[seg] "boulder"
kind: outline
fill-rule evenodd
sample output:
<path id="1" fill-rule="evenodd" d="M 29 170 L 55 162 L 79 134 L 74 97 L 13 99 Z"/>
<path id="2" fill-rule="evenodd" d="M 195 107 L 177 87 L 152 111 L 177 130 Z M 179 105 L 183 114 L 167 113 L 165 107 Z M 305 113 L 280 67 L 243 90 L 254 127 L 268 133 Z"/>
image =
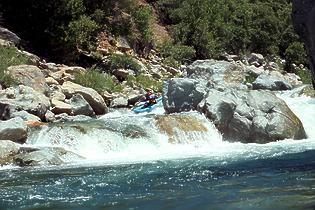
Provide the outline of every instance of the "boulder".
<path id="1" fill-rule="evenodd" d="M 48 122 L 54 122 L 56 120 L 55 115 L 54 113 L 49 110 L 48 110 L 45 115 L 45 121 Z"/>
<path id="2" fill-rule="evenodd" d="M 115 108 L 123 108 L 128 107 L 128 99 L 124 97 L 120 97 L 113 99 L 111 102 L 110 107 Z"/>
<path id="3" fill-rule="evenodd" d="M 48 89 L 44 75 L 41 71 L 37 66 L 29 65 L 20 65 L 16 66 L 9 66 L 8 70 L 14 79 L 18 81 L 18 83 L 26 86 L 31 87 L 35 90 L 42 93 L 47 93 Z"/>
<path id="4" fill-rule="evenodd" d="M 69 82 L 65 82 L 61 87 L 62 91 L 66 96 L 67 98 L 71 98 L 73 95 L 78 94 L 82 95 L 84 99 L 88 102 L 93 109 L 95 113 L 95 114 L 99 115 L 104 114 L 108 112 L 108 109 L 106 105 L 104 100 L 101 95 L 99 95 L 96 91 L 91 88 L 84 87 L 75 83 L 68 81 Z"/>
<path id="5" fill-rule="evenodd" d="M 248 55 L 247 60 L 250 65 L 253 65 L 257 67 L 262 66 L 264 62 L 264 56 L 260 54 L 254 53 L 250 53 L 252 54 Z"/>
<path id="6" fill-rule="evenodd" d="M 46 148 L 41 148 L 28 152 L 23 152 L 20 154 L 15 156 L 15 160 L 14 161 L 17 165 L 22 166 L 40 166 L 59 165 L 65 163 L 66 163 L 70 160 L 77 160 L 75 161 L 83 160 L 84 158 L 72 152 L 60 147 L 48 147 Z"/>
<path id="7" fill-rule="evenodd" d="M 23 119 L 25 121 L 40 121 L 42 120 L 38 117 L 23 110 L 24 111 L 19 111 L 11 113 L 10 116 L 12 118 L 19 117 Z"/>
<path id="8" fill-rule="evenodd" d="M 46 112 L 50 107 L 50 100 L 43 94 L 34 90 L 33 88 L 21 85 L 20 85 L 16 87 L 11 87 L 4 90 L 0 90 L 0 99 L 1 103 L 3 103 L 8 104 L 11 111 L 11 112 L 15 112 L 12 110 L 21 111 L 23 110 L 26 111 L 43 119 Z"/>
<path id="9" fill-rule="evenodd" d="M 50 86 L 55 85 L 59 85 L 58 81 L 51 77 L 49 77 L 45 78 L 45 80 L 46 84 Z"/>
<path id="10" fill-rule="evenodd" d="M 261 89 L 265 89 L 274 91 L 285 90 L 291 90 L 292 88 L 292 87 L 286 80 L 283 76 L 260 74 L 252 84 L 254 90 Z"/>
<path id="11" fill-rule="evenodd" d="M 137 94 L 133 95 L 130 95 L 128 99 L 128 106 L 133 106 L 138 102 L 144 98 L 144 94 Z"/>
<path id="12" fill-rule="evenodd" d="M 20 144 L 18 144 L 9 140 L 0 140 L 0 165 L 5 165 L 12 164 L 13 162 L 14 156 L 19 153 L 18 152 L 20 148 Z"/>
<path id="13" fill-rule="evenodd" d="M 8 41 L 12 43 L 16 46 L 18 46 L 20 43 L 21 39 L 14 33 L 5 28 L 1 27 L 0 28 L 0 39 Z"/>
<path id="14" fill-rule="evenodd" d="M 200 80 L 206 83 L 210 81 L 212 83 L 216 86 L 216 85 L 231 86 L 238 86 L 242 84 L 245 80 L 246 73 L 244 65 L 229 62 L 225 61 L 207 60 L 197 60 L 187 67 L 187 74 L 188 78 Z"/>
<path id="15" fill-rule="evenodd" d="M 166 112 L 169 113 L 179 112 L 192 110 L 196 110 L 197 106 L 203 99 L 206 93 L 205 86 L 197 80 L 184 78 L 174 78 L 167 81 L 163 83 L 163 104 Z"/>
<path id="16" fill-rule="evenodd" d="M 116 40 L 116 45 L 117 49 L 123 52 L 126 52 L 132 50 L 132 49 L 129 44 L 126 38 L 119 36 Z"/>
<path id="17" fill-rule="evenodd" d="M 18 117 L 5 121 L 0 121 L 0 140 L 9 140 L 20 143 L 24 143 L 26 141 L 27 135 L 27 127 L 22 118 Z"/>
<path id="18" fill-rule="evenodd" d="M 224 138 L 230 141 L 240 141 L 246 143 L 264 143 L 271 142 L 288 138 L 297 139 L 301 139 L 306 138 L 306 134 L 302 124 L 298 118 L 289 108 L 284 101 L 277 97 L 271 91 L 253 90 L 249 91 L 241 90 L 233 90 L 229 89 L 222 91 L 211 89 L 205 99 L 198 105 L 199 111 L 205 114 L 215 124 L 219 131 L 223 133 Z"/>
<path id="19" fill-rule="evenodd" d="M 74 115 L 79 115 L 94 116 L 95 114 L 92 108 L 89 104 L 83 97 L 83 96 L 79 94 L 75 94 L 69 101 L 71 106 L 73 116 Z"/>
<path id="20" fill-rule="evenodd" d="M 128 76 L 129 74 L 130 76 L 130 72 L 128 70 L 122 69 L 117 69 L 113 70 L 112 74 L 116 76 L 116 78 L 122 81 L 122 80 L 126 80 Z"/>
<path id="21" fill-rule="evenodd" d="M 208 129 L 203 123 L 203 122 L 196 118 L 195 116 L 191 115 L 183 115 L 174 114 L 170 115 L 159 115 L 155 117 L 155 122 L 157 126 L 161 132 L 167 134 L 169 138 L 169 142 L 174 143 L 189 143 L 192 141 L 196 140 L 200 140 L 201 139 L 188 138 L 184 138 L 183 139 L 184 135 L 196 136 L 199 134 L 203 134 L 207 135 Z"/>
<path id="22" fill-rule="evenodd" d="M 70 114 L 72 113 L 72 109 L 71 105 L 61 101 L 54 99 L 52 99 L 52 107 L 54 107 L 50 110 L 55 114 L 60 114 L 65 113 Z"/>

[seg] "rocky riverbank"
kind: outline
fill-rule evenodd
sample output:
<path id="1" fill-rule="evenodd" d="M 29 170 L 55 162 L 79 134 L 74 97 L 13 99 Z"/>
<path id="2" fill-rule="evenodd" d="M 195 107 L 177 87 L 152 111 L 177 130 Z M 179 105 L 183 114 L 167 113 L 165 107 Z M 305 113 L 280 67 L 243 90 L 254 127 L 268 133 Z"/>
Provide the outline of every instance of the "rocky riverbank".
<path id="1" fill-rule="evenodd" d="M 253 53 L 244 58 L 234 55 L 223 55 L 221 60 L 198 60 L 189 65 L 176 68 L 165 65 L 157 52 L 153 52 L 145 59 L 134 56 L 133 60 L 140 66 L 141 75 L 145 75 L 142 80 L 148 79 L 160 83 L 164 82 L 163 89 L 163 102 L 166 113 L 182 112 L 192 110 L 196 110 L 202 113 L 215 124 L 218 130 L 222 133 L 225 140 L 247 143 L 265 143 L 289 138 L 296 139 L 306 138 L 306 134 L 300 120 L 288 107 L 285 102 L 277 97 L 274 91 L 290 90 L 303 84 L 299 77 L 292 73 L 286 73 L 282 67 L 284 60 L 266 60 L 262 55 Z M 104 53 L 101 58 L 104 72 L 109 72 L 114 80 L 122 86 L 122 90 L 118 92 L 99 91 L 75 83 L 76 75 L 86 73 L 87 69 L 76 66 L 68 66 L 61 64 L 48 63 L 37 56 L 27 52 L 19 51 L 31 59 L 32 64 L 11 66 L 6 71 L 17 81 L 15 86 L 0 89 L 0 145 L 1 164 L 16 163 L 20 165 L 28 165 L 28 162 L 37 158 L 46 160 L 45 156 L 50 155 L 46 162 L 50 164 L 62 163 L 62 157 L 69 155 L 76 155 L 61 148 L 30 148 L 23 145 L 26 141 L 31 127 L 75 118 L 84 120 L 94 118 L 108 113 L 111 109 L 124 108 L 130 108 L 144 93 L 144 87 L 135 83 L 131 85 L 126 83 L 126 78 L 135 74 L 133 70 L 127 68 L 107 69 L 108 56 Z M 1 29 L 0 38 L 1 47 L 18 47 L 20 39 L 13 33 L 5 29 Z M 124 54 L 132 49 L 125 43 L 122 48 L 120 42 L 116 42 L 116 54 Z"/>

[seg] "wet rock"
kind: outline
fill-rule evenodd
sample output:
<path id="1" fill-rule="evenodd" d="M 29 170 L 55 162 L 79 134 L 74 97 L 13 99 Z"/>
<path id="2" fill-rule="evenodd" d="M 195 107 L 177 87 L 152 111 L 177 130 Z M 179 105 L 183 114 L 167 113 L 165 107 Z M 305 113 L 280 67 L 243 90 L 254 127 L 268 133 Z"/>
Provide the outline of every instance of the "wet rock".
<path id="1" fill-rule="evenodd" d="M 235 90 L 228 89 L 223 91 L 212 89 L 210 89 L 208 95 L 199 105 L 199 111 L 205 114 L 215 124 L 219 131 L 223 133 L 225 139 L 232 141 L 240 141 L 246 143 L 265 143 L 289 138 L 296 139 L 301 139 L 306 138 L 306 134 L 302 124 L 298 118 L 289 108 L 284 101 L 275 96 L 271 91 L 259 91 L 255 90 L 251 91 Z"/>
<path id="2" fill-rule="evenodd" d="M 79 94 L 75 94 L 69 101 L 71 106 L 73 116 L 74 115 L 81 115 L 94 116 L 95 114 L 92 108 L 89 104 L 83 97 L 83 96 Z"/>
<path id="3" fill-rule="evenodd" d="M 142 99 L 144 98 L 144 94 L 139 94 L 135 95 L 130 95 L 128 99 L 128 106 L 133 106 Z"/>
<path id="4" fill-rule="evenodd" d="M 55 114 L 49 110 L 48 110 L 45 115 L 45 121 L 48 122 L 52 122 L 56 121 Z"/>
<path id="5" fill-rule="evenodd" d="M 88 121 L 92 119 L 94 119 L 89 116 L 84 115 L 70 116 L 65 113 L 61 113 L 63 114 L 55 115 L 56 121 L 63 122 L 75 122 Z"/>
<path id="6" fill-rule="evenodd" d="M 50 147 L 46 148 L 41 148 L 38 150 L 33 151 L 19 154 L 20 155 L 15 156 L 15 163 L 20 166 L 41 166 L 58 165 L 66 163 L 74 160 L 76 161 L 83 160 L 84 158 L 74 153 L 59 147 Z"/>
<path id="7" fill-rule="evenodd" d="M 19 84 L 31 87 L 35 90 L 42 93 L 47 93 L 48 89 L 44 75 L 41 71 L 37 66 L 27 65 L 19 65 L 17 66 L 9 66 L 8 70 L 15 80 L 17 80 Z"/>
<path id="8" fill-rule="evenodd" d="M 23 119 L 25 121 L 41 121 L 41 119 L 40 118 L 25 111 L 16 111 L 18 112 L 14 112 L 10 114 L 11 119 L 12 118 L 19 117 Z"/>
<path id="9" fill-rule="evenodd" d="M 20 148 L 20 144 L 18 144 L 9 140 L 0 140 L 0 165 L 5 165 L 12 164 L 13 162 L 14 156 L 17 155 Z"/>
<path id="10" fill-rule="evenodd" d="M 169 141 L 172 143 L 190 143 L 185 141 L 183 138 L 183 134 L 192 133 L 196 134 L 200 132 L 203 133 L 207 132 L 208 130 L 203 124 L 202 122 L 195 117 L 191 115 L 161 115 L 155 117 L 155 122 L 159 129 L 162 133 L 166 133 L 169 137 Z"/>
<path id="11" fill-rule="evenodd" d="M 128 107 L 128 99 L 124 97 L 120 97 L 116 98 L 111 101 L 111 105 L 109 105 L 113 108 L 123 108 Z"/>
<path id="12" fill-rule="evenodd" d="M 22 118 L 18 117 L 5 121 L 0 121 L 0 139 L 3 140 L 9 140 L 20 143 L 24 143 L 26 141 L 27 135 L 27 127 Z"/>
<path id="13" fill-rule="evenodd" d="M 179 112 L 192 110 L 196 110 L 198 104 L 204 97 L 206 93 L 205 87 L 196 80 L 192 79 L 180 78 L 174 78 L 164 82 L 163 87 L 163 104 L 166 112 L 169 113 Z"/>
<path id="14" fill-rule="evenodd" d="M 66 96 L 67 98 L 71 98 L 73 95 L 78 94 L 82 95 L 84 99 L 88 102 L 93 109 L 95 113 L 95 114 L 99 115 L 104 114 L 108 112 L 108 109 L 106 105 L 104 100 L 101 95 L 100 95 L 94 90 L 90 88 L 84 87 L 75 83 L 68 81 L 69 82 L 65 82 L 61 87 L 62 91 Z"/>
<path id="15" fill-rule="evenodd" d="M 292 86 L 282 77 L 275 75 L 271 75 L 261 74 L 261 75 L 257 77 L 255 81 L 252 83 L 253 87 L 254 90 L 261 89 L 265 89 L 274 91 L 283 90 L 291 90 L 292 88 Z"/>

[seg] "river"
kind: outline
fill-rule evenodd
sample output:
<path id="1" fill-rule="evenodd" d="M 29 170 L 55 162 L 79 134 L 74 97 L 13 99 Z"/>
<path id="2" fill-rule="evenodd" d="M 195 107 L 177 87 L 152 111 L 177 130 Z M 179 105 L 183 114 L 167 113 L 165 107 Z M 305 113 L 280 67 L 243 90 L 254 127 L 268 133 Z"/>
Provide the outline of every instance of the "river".
<path id="1" fill-rule="evenodd" d="M 128 111 L 116 111 L 102 117 L 96 122 L 88 124 L 89 128 L 83 132 L 84 124 L 80 125 L 81 132 L 78 131 L 78 127 L 68 126 L 45 127 L 34 132 L 28 140 L 28 144 L 38 146 L 61 146 L 82 156 L 85 160 L 69 160 L 67 164 L 60 166 L 32 167 L 21 168 L 10 166 L 2 167 L 0 171 L 0 209 L 60 209 L 86 210 L 121 209 L 263 209 L 315 209 L 315 100 L 307 97 L 297 97 L 291 98 L 288 93 L 279 94 L 302 121 L 309 139 L 295 141 L 290 139 L 262 145 L 224 142 L 214 126 L 201 115 L 191 112 L 186 114 L 195 116 L 207 126 L 208 132 L 202 134 L 194 133 L 189 134 L 181 133 L 182 144 L 174 144 L 168 143 L 167 136 L 159 132 L 152 121 L 150 115 L 163 114 L 162 107 L 148 115 L 143 114 L 135 115 Z M 133 139 L 128 131 L 143 128 L 146 135 Z"/>

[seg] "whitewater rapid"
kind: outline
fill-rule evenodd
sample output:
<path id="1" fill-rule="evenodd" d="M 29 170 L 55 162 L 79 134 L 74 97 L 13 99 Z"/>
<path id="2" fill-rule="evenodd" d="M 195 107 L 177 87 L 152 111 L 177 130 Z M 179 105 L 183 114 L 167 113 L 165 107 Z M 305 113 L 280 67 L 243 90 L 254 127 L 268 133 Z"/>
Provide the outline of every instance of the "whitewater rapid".
<path id="1" fill-rule="evenodd" d="M 219 164 L 226 164 L 235 161 L 243 160 L 260 159 L 284 155 L 284 154 L 297 153 L 315 149 L 315 130 L 313 126 L 315 122 L 315 99 L 303 96 L 299 97 L 291 97 L 290 91 L 283 93 L 279 93 L 278 96 L 283 99 L 302 122 L 306 131 L 308 138 L 304 140 L 295 140 L 289 139 L 266 144 L 254 144 L 232 143 L 226 142 L 222 140 L 222 136 L 217 130 L 211 122 L 202 115 L 196 112 L 182 113 L 197 117 L 205 125 L 208 130 L 205 134 L 196 132 L 188 133 L 183 132 L 178 134 L 183 138 L 183 143 L 177 144 L 169 143 L 167 135 L 160 132 L 149 116 L 160 115 L 164 113 L 164 109 L 161 107 L 148 114 L 144 113 L 140 114 L 135 114 L 128 110 L 115 111 L 105 115 L 98 119 L 99 124 L 110 122 L 113 127 L 116 131 L 100 128 L 99 125 L 91 128 L 83 132 L 74 127 L 57 127 L 44 127 L 39 131 L 32 133 L 26 144 L 39 147 L 51 146 L 62 147 L 79 155 L 85 158 L 84 163 L 92 164 L 119 164 L 145 162 L 175 159 L 183 159 L 195 157 L 211 159 Z M 121 134 L 118 130 L 125 130 L 134 125 L 143 128 L 149 135 L 137 138 L 132 138 Z M 82 160 L 69 160 L 69 163 L 82 163 Z"/>

